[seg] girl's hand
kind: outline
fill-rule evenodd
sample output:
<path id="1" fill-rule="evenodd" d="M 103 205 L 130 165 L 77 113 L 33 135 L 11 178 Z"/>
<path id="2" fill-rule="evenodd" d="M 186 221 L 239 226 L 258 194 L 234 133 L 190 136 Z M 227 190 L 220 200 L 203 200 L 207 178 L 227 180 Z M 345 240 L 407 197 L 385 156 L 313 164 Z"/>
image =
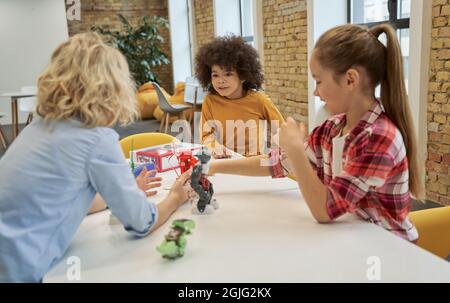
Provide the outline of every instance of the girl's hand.
<path id="1" fill-rule="evenodd" d="M 155 170 L 148 171 L 146 167 L 144 167 L 144 168 L 137 178 L 136 177 L 136 182 L 139 188 L 140 189 L 145 193 L 147 197 L 153 196 L 157 194 L 157 190 L 150 191 L 151 189 L 160 187 L 161 185 L 162 178 L 160 177 L 153 177 L 153 175 L 155 175 L 157 171 Z"/>
<path id="2" fill-rule="evenodd" d="M 169 196 L 174 199 L 177 203 L 177 207 L 178 207 L 188 200 L 188 193 L 191 187 L 190 186 L 186 186 L 187 181 L 190 180 L 192 169 L 190 169 L 177 178 L 177 179 L 172 186 L 170 191 L 168 195 Z"/>
<path id="3" fill-rule="evenodd" d="M 305 139 L 307 135 L 306 126 L 302 123 L 298 124 L 293 118 L 289 117 L 281 126 L 279 130 L 279 144 L 281 148 L 287 152 L 293 149 L 299 148 L 303 148 L 303 144 Z"/>

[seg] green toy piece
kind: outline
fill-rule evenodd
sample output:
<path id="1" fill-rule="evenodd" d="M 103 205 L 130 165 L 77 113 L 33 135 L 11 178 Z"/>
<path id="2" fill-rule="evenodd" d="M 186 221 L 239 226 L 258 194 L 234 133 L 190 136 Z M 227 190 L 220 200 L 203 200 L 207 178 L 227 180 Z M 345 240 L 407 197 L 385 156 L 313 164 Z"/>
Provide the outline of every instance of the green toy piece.
<path id="1" fill-rule="evenodd" d="M 184 219 L 173 220 L 170 232 L 165 236 L 165 240 L 156 248 L 158 252 L 160 252 L 164 258 L 171 259 L 171 260 L 179 258 L 184 255 L 185 248 L 187 243 L 186 236 L 192 233 L 191 230 L 195 228 L 195 222 L 191 220 Z"/>
<path id="2" fill-rule="evenodd" d="M 134 156 L 133 158 L 134 146 L 134 141 L 132 138 L 131 143 L 131 151 L 130 155 L 131 161 L 131 169 L 134 174 L 135 169 Z"/>

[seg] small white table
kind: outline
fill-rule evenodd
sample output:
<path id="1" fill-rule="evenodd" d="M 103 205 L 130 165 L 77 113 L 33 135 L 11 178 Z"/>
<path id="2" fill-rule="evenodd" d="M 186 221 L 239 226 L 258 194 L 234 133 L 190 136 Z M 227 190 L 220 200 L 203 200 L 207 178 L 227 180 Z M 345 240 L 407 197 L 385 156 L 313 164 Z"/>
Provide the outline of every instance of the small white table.
<path id="1" fill-rule="evenodd" d="M 185 92 L 185 98 L 183 102 L 188 103 L 193 105 L 193 110 L 194 112 L 198 110 L 197 105 L 201 107 L 205 93 L 202 86 L 198 83 L 186 83 Z"/>
<path id="2" fill-rule="evenodd" d="M 187 103 L 195 105 L 200 105 L 200 107 L 203 103 L 203 98 L 199 99 L 189 100 L 184 100 L 186 104 Z"/>
<path id="3" fill-rule="evenodd" d="M 197 129 L 197 124 L 200 120 L 196 114 L 196 113 L 201 112 L 201 107 L 203 103 L 203 99 L 205 95 L 203 88 L 198 82 L 189 82 L 191 83 L 186 82 L 184 102 L 192 105 L 192 112 L 189 118 L 189 122 L 191 129 L 191 143 L 194 143 L 195 139 L 195 129 Z"/>
<path id="4" fill-rule="evenodd" d="M 66 273 L 72 265 L 67 265 L 68 257 L 77 256 L 81 262 L 81 280 L 76 282 L 177 282 L 181 283 L 212 282 L 372 282 L 373 266 L 379 266 L 379 282 L 450 282 L 450 264 L 445 261 L 373 224 L 360 221 L 352 215 L 348 215 L 331 224 L 322 225 L 315 222 L 300 195 L 295 182 L 289 179 L 279 179 L 217 175 L 211 178 L 220 207 L 214 214 L 197 216 L 192 214 L 188 205 L 181 207 L 166 223 L 147 238 L 134 239 L 119 225 L 108 225 L 109 211 L 89 216 L 85 219 L 64 258 L 45 278 L 44 282 L 69 282 Z M 156 249 L 169 230 L 170 223 L 177 218 L 194 219 L 196 226 L 192 235 L 188 236 L 185 256 L 175 261 L 164 260 Z M 155 198 L 159 200 L 168 193 L 163 190 Z M 163 183 L 172 183 L 169 173 Z"/>
<path id="5" fill-rule="evenodd" d="M 11 93 L 6 93 L 1 95 L 1 97 L 9 97 L 11 101 L 11 107 L 12 127 L 12 141 L 17 137 L 19 132 L 18 113 L 18 99 L 23 98 L 36 96 L 36 94 L 15 92 Z"/>

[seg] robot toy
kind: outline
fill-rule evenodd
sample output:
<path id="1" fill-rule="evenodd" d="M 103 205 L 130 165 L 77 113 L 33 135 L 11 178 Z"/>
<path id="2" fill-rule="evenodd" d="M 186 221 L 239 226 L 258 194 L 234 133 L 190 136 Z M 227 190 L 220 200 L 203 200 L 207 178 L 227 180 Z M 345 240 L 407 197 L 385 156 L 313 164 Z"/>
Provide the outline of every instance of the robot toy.
<path id="1" fill-rule="evenodd" d="M 212 183 L 207 179 L 207 175 L 209 168 L 208 164 L 211 158 L 211 155 L 208 149 L 203 147 L 200 153 L 193 156 L 191 151 L 185 151 L 178 155 L 178 161 L 179 159 L 181 174 L 192 168 L 192 172 L 191 176 L 190 185 L 192 189 L 189 193 L 189 200 L 192 206 L 192 212 L 195 214 L 212 214 L 219 206 L 215 198 L 213 198 L 214 192 Z"/>
<path id="2" fill-rule="evenodd" d="M 192 195 L 191 204 L 192 202 L 192 211 L 197 214 L 209 214 L 213 213 L 216 208 L 217 210 L 219 206 L 216 200 L 213 198 L 214 192 L 212 183 L 207 179 L 207 174 L 209 170 L 209 166 L 208 163 L 211 159 L 211 155 L 208 149 L 202 148 L 201 153 L 196 155 L 199 162 L 194 165 L 192 169 L 191 180 L 191 186 L 194 192 Z"/>

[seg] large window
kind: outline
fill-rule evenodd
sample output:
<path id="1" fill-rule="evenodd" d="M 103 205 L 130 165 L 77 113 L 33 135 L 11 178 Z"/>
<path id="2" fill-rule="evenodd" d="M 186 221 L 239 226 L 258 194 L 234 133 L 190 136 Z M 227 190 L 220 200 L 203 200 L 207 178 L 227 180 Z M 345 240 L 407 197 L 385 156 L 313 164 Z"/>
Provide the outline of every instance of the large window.
<path id="1" fill-rule="evenodd" d="M 404 61 L 405 75 L 409 75 L 409 57 L 410 33 L 409 29 L 410 25 L 410 16 L 411 0 L 348 0 L 348 11 L 349 22 L 357 24 L 366 25 L 370 27 L 387 22 L 397 29 L 397 35 L 401 45 Z M 407 78 L 406 83 L 408 84 Z"/>

